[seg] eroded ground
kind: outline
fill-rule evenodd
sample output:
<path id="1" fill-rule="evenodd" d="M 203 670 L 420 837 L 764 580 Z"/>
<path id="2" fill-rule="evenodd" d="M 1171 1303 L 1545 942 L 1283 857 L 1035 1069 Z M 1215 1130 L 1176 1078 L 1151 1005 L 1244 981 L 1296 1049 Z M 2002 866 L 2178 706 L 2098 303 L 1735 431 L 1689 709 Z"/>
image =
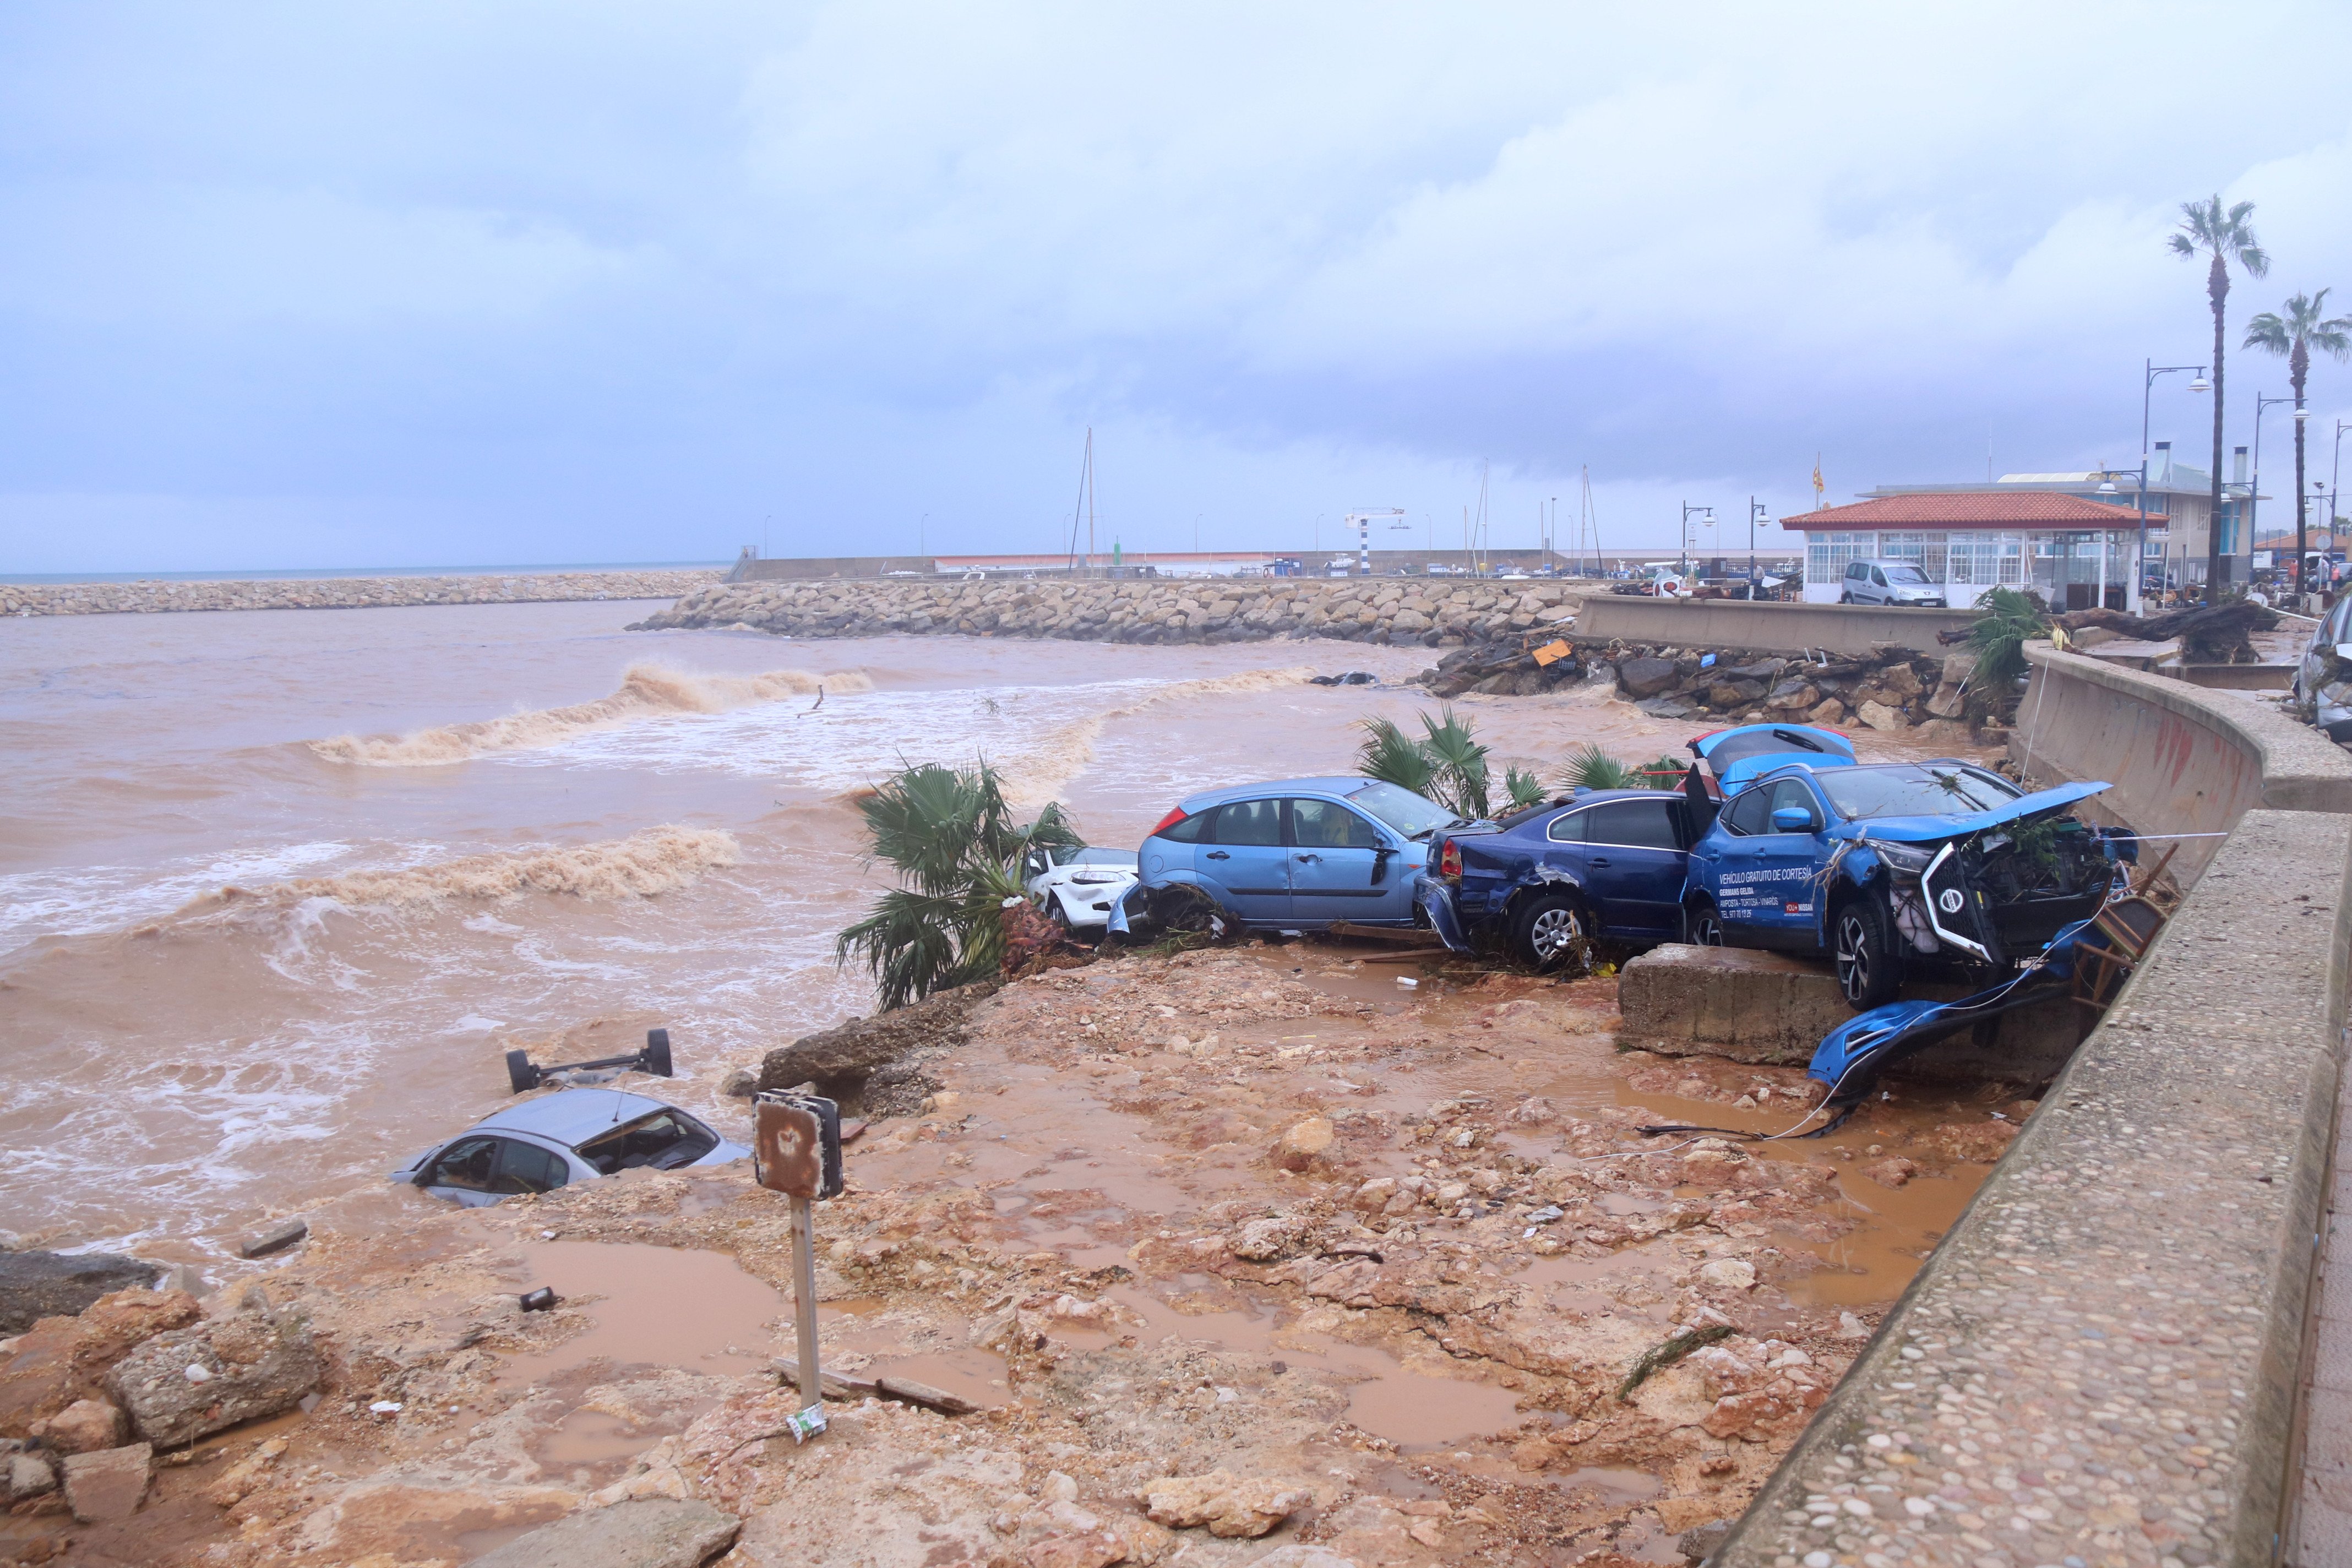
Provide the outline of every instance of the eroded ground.
<path id="1" fill-rule="evenodd" d="M 849 1148 L 850 1192 L 819 1209 L 819 1309 L 829 1368 L 916 1377 L 984 1405 L 960 1417 L 875 1400 L 833 1405 L 831 1431 L 801 1447 L 780 1431 L 796 1403 L 770 1365 L 793 1346 L 786 1205 L 739 1167 L 625 1177 L 476 1212 L 442 1212 L 404 1191 L 349 1205 L 289 1262 L 255 1271 L 275 1304 L 307 1309 L 331 1350 L 332 1381 L 311 1413 L 221 1435 L 167 1460 L 147 1509 L 126 1522 L 84 1529 L 26 1504 L 8 1523 L 17 1556 L 101 1563 L 415 1565 L 460 1563 L 583 1503 L 641 1495 L 699 1496 L 746 1518 L 732 1565 L 1236 1563 L 1312 1545 L 1358 1564 L 1680 1563 L 1682 1533 L 1737 1514 L 1975 1186 L 2026 1109 L 1990 1089 L 1964 1100 L 1898 1086 L 1826 1140 L 1755 1144 L 1633 1131 L 1663 1120 L 1774 1132 L 1801 1122 L 1813 1092 L 1798 1072 L 1615 1051 L 1614 984 L 1413 968 L 1297 943 L 1134 957 L 1014 983 L 974 1011 L 970 1038 L 923 1065 L 938 1087 L 920 1115 L 879 1121 Z M 1730 1331 L 1619 1399 L 1630 1366 L 1685 1327 Z M 1137 1498 L 1150 1481 L 1216 1475 L 1185 1500 L 1163 1489 L 1158 1524 Z M 565 1299 L 555 1312 L 523 1314 L 517 1294 L 545 1284 Z M 1276 1561 L 1331 1568 L 1307 1550 Z"/>

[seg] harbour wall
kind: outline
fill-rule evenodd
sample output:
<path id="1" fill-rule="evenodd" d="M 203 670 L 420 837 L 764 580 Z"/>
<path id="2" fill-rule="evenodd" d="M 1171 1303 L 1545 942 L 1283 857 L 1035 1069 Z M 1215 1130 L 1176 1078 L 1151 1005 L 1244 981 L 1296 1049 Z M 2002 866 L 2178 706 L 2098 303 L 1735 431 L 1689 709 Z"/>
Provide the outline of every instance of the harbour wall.
<path id="1" fill-rule="evenodd" d="M 1724 600 L 1678 600 L 1602 593 L 1592 595 L 1579 620 L 1579 633 L 1585 637 L 1790 655 L 1817 651 L 1853 658 L 1892 647 L 1937 652 L 1938 631 L 1965 631 L 1978 617 L 1970 611 Z"/>
<path id="2" fill-rule="evenodd" d="M 688 569 L 423 576 L 189 581 L 164 580 L 56 584 L 0 584 L 0 616 L 18 616 L 421 605 L 674 598 L 719 580 L 717 569 Z"/>

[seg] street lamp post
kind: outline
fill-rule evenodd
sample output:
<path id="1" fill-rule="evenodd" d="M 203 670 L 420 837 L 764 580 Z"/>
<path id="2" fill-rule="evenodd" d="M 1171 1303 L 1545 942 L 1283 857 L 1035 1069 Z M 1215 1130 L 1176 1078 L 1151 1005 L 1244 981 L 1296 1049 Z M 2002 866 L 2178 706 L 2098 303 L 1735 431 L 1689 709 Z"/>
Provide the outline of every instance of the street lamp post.
<path id="1" fill-rule="evenodd" d="M 1713 520 L 1713 509 L 1709 506 L 1696 506 L 1685 502 L 1681 505 L 1682 521 L 1681 534 L 1681 556 L 1678 562 L 1678 571 L 1686 580 L 1690 571 L 1691 529 L 1690 521 L 1694 515 L 1703 516 L 1711 523 Z"/>
<path id="2" fill-rule="evenodd" d="M 1748 505 L 1749 559 L 1748 566 L 1749 598 L 1752 602 L 1757 595 L 1759 575 L 1757 566 L 1756 542 L 1756 527 L 1759 519 L 1768 510 L 1765 504 L 1751 496 Z"/>
<path id="3" fill-rule="evenodd" d="M 2258 541 L 2260 472 L 2260 452 L 2263 417 L 2270 406 L 2292 406 L 2298 401 L 2292 396 L 2267 396 L 2257 393 L 2255 427 L 2248 497 L 2248 533 L 2249 581 L 2251 582 L 2252 554 Z"/>
<path id="4" fill-rule="evenodd" d="M 2162 374 L 2189 371 L 2196 373 L 2189 390 L 2200 393 L 2210 390 L 2210 384 L 2204 380 L 2206 366 L 2171 365 L 2157 368 L 2150 360 L 2144 363 L 2143 434 L 2138 479 L 2137 558 L 2132 570 L 2127 604 L 2136 612 L 2144 607 L 2142 584 L 2145 573 L 2147 514 L 2147 495 L 2149 461 L 2150 408 L 2153 383 Z M 2209 520 L 2209 529 L 2219 525 L 2217 518 Z"/>

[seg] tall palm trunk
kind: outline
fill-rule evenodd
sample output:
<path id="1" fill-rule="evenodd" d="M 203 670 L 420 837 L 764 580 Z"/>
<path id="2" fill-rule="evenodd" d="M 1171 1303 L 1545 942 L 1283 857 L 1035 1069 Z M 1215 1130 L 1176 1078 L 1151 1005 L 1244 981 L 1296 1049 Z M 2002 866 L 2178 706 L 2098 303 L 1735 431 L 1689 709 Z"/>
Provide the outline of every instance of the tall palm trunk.
<path id="1" fill-rule="evenodd" d="M 2221 578 L 2224 440 L 2224 395 L 2225 310 L 2230 284 L 2225 258 L 2217 249 L 2210 262 L 2208 288 L 2214 324 L 2212 378 L 2213 424 L 2209 523 L 2209 561 L 2204 599 L 2208 605 L 2218 603 Z"/>
<path id="2" fill-rule="evenodd" d="M 2298 336 L 2290 357 L 2291 385 L 2294 405 L 2294 467 L 2297 500 L 2294 588 L 2299 595 L 2305 591 L 2307 538 L 2306 524 L 2307 493 L 2305 475 L 2305 420 L 2300 417 L 2303 408 L 2305 381 L 2309 363 L 2306 343 Z"/>

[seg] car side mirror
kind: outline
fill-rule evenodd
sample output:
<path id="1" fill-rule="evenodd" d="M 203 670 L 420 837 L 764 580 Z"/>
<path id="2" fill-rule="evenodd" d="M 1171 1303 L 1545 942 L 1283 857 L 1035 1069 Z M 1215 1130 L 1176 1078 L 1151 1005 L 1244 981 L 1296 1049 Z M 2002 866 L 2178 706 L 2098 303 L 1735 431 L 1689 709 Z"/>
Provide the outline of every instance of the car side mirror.
<path id="1" fill-rule="evenodd" d="M 1792 833 L 1811 831 L 1815 825 L 1813 814 L 1803 807 L 1792 806 L 1780 806 L 1771 812 L 1771 826 L 1776 832 Z"/>

